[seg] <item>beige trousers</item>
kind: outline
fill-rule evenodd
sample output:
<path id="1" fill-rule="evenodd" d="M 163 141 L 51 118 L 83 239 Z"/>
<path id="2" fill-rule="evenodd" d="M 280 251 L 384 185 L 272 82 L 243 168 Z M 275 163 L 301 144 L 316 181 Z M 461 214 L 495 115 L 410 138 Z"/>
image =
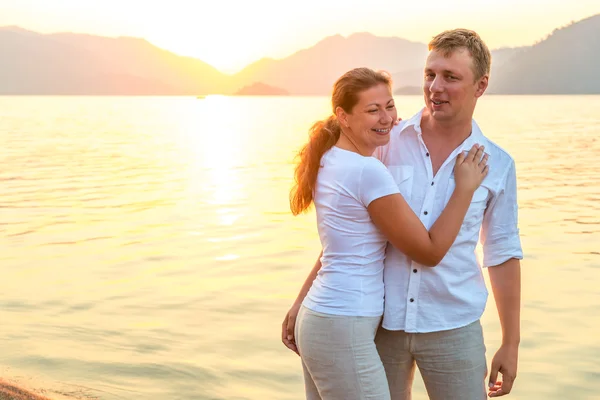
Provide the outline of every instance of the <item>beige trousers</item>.
<path id="1" fill-rule="evenodd" d="M 390 396 L 385 371 L 375 346 L 374 339 L 382 317 L 361 317 L 332 315 L 320 313 L 301 307 L 297 318 L 295 336 L 303 367 L 307 400 L 389 400 Z"/>
<path id="2" fill-rule="evenodd" d="M 391 331 L 381 328 L 377 332 L 375 342 L 385 368 L 392 400 L 411 400 L 411 391 L 416 363 L 422 376 L 430 400 L 482 400 L 487 398 L 484 381 L 487 374 L 484 339 L 480 322 L 477 321 L 461 328 L 433 333 L 407 333 L 403 331 Z"/>

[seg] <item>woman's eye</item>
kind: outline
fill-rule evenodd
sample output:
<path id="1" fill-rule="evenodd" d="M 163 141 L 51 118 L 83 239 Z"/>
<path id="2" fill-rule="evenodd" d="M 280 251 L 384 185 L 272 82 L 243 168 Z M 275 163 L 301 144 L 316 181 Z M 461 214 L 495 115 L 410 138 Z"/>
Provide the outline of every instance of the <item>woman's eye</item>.
<path id="1" fill-rule="evenodd" d="M 395 107 L 395 105 L 391 105 L 386 108 L 388 109 L 394 109 Z"/>
<path id="2" fill-rule="evenodd" d="M 367 111 L 370 113 L 374 113 L 378 111 L 377 109 L 372 109 Z"/>

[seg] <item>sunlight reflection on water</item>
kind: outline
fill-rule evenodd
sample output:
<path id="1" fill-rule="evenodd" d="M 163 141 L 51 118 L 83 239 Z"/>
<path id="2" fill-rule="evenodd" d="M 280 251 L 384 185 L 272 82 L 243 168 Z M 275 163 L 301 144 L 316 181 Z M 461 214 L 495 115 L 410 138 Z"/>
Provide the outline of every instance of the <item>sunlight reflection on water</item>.
<path id="1" fill-rule="evenodd" d="M 320 250 L 313 213 L 293 218 L 288 210 L 288 192 L 292 182 L 292 161 L 311 124 L 330 110 L 327 97 L 239 98 L 210 96 L 205 99 L 157 97 L 0 97 L 0 180 L 2 187 L 0 230 L 1 260 L 0 349 L 3 364 L 37 380 L 89 387 L 88 395 L 104 399 L 303 399 L 303 382 L 297 358 L 279 343 L 280 322 Z M 476 118 L 485 133 L 513 155 L 517 163 L 521 229 L 525 258 L 523 265 L 523 327 L 519 377 L 510 399 L 593 399 L 600 356 L 596 311 L 600 305 L 596 282 L 600 280 L 600 166 L 599 96 L 550 96 L 538 97 L 487 96 L 479 103 Z M 500 330 L 491 296 L 483 321 L 489 362 L 500 341 Z M 420 108 L 421 97 L 397 97 L 398 110 L 405 119 Z M 417 379 L 414 400 L 426 398 L 422 383 Z"/>

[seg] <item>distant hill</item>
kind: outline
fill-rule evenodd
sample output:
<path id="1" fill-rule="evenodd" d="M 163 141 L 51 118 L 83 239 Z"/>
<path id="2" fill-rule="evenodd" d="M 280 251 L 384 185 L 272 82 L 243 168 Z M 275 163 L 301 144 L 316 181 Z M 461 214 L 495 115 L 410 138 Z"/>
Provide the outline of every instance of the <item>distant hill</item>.
<path id="1" fill-rule="evenodd" d="M 393 73 L 392 76 L 394 84 L 394 87 L 399 88 L 416 87 L 421 88 L 423 83 L 423 72 L 424 62 L 416 68 Z M 503 48 L 491 51 L 492 57 L 491 80 L 495 79 L 496 72 L 504 67 L 505 63 L 509 62 L 512 58 L 517 56 L 524 51 L 525 47 L 521 47 L 517 48 Z M 410 93 L 402 93 L 406 95 Z"/>
<path id="2" fill-rule="evenodd" d="M 600 14 L 555 30 L 545 39 L 531 47 L 525 48 L 502 65 L 490 82 L 489 93 L 518 94 L 600 94 L 600 80 L 597 75 L 600 68 Z"/>
<path id="3" fill-rule="evenodd" d="M 143 39 L 127 37 L 111 38 L 71 33 L 41 34 L 16 27 L 0 27 L 0 94 L 85 94 L 146 95 L 195 95 L 248 93 L 259 94 L 263 92 L 298 95 L 329 95 L 335 79 L 352 68 L 365 66 L 392 72 L 395 90 L 401 93 L 413 93 L 422 86 L 424 62 L 427 54 L 426 45 L 394 37 L 378 37 L 368 33 L 358 33 L 345 37 L 338 35 L 328 37 L 310 47 L 278 60 L 266 58 L 251 64 L 235 75 L 224 74 L 201 60 L 180 56 L 155 46 Z M 600 59 L 600 14 L 556 30 L 535 45 L 516 48 L 500 48 L 492 51 L 492 72 L 488 93 L 505 94 L 541 94 L 600 93 L 600 81 L 596 73 Z M 254 86 L 258 81 L 265 87 Z"/>
<path id="4" fill-rule="evenodd" d="M 188 94 L 228 92 L 232 90 L 230 78 L 204 62 L 190 57 L 182 57 L 156 47 L 142 39 L 124 37 L 113 38 L 67 33 L 44 35 L 14 27 L 0 28 L 0 52 L 2 59 L 0 66 L 0 94 Z"/>
<path id="5" fill-rule="evenodd" d="M 396 71 L 421 67 L 427 54 L 426 45 L 394 37 L 378 37 L 368 33 L 355 33 L 346 38 L 340 35 L 331 36 L 324 39 L 312 47 L 298 51 L 290 56 L 280 60 L 264 59 L 248 66 L 236 75 L 236 79 L 242 81 L 258 81 L 283 88 L 294 94 L 309 95 L 330 93 L 334 81 L 341 75 L 350 69 L 357 67 L 370 67 L 376 69 L 384 69 L 391 73 Z"/>
<path id="6" fill-rule="evenodd" d="M 268 95 L 272 96 L 277 95 L 286 95 L 290 94 L 286 90 L 279 88 L 271 86 L 258 82 L 251 85 L 244 87 L 235 93 L 237 95 Z"/>

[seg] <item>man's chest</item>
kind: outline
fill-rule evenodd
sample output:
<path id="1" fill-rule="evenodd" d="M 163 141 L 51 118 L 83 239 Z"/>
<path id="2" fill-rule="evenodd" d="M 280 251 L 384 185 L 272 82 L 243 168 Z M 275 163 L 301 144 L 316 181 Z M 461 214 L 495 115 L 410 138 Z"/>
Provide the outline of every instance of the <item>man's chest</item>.
<path id="1" fill-rule="evenodd" d="M 403 141 L 398 141 L 396 146 L 389 151 L 385 163 L 398 185 L 400 192 L 427 228 L 439 217 L 455 190 L 454 171 L 455 149 L 438 151 L 434 154 L 430 153 L 426 146 L 415 138 L 405 137 Z M 465 219 L 471 226 L 476 223 L 481 223 L 486 206 L 492 195 L 491 187 L 493 183 L 489 180 L 479 187 L 473 197 L 471 205 Z"/>
<path id="2" fill-rule="evenodd" d="M 424 215 L 437 214 L 437 210 L 446 203 L 449 191 L 453 190 L 451 183 L 453 172 L 453 168 L 446 163 L 433 159 L 427 149 L 415 143 L 408 142 L 390 152 L 385 163 L 395 180 L 401 193 L 415 213 L 428 212 Z M 421 210 L 426 203 L 429 210 Z"/>

